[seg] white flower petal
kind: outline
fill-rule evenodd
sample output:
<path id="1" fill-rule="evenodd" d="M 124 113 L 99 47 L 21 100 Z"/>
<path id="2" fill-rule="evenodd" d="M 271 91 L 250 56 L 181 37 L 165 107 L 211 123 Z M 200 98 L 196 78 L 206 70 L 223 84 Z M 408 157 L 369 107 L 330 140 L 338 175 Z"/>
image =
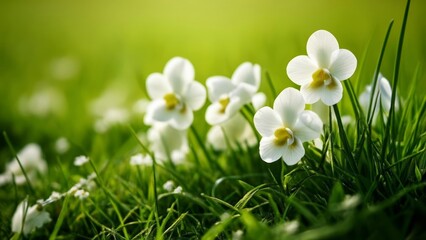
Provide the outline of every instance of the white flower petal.
<path id="1" fill-rule="evenodd" d="M 193 110 L 197 110 L 201 108 L 204 104 L 206 99 L 206 91 L 204 87 L 201 83 L 197 82 L 194 81 L 189 84 L 187 91 L 185 95 L 185 101 L 187 105 L 188 106 Z"/>
<path id="2" fill-rule="evenodd" d="M 283 123 L 286 127 L 291 128 L 295 123 L 300 113 L 304 110 L 305 106 L 305 101 L 301 93 L 297 90 L 293 88 L 286 88 L 278 95 L 274 102 L 273 107 L 275 111 L 279 113 Z"/>
<path id="3" fill-rule="evenodd" d="M 274 135 L 274 131 L 278 128 L 282 127 L 284 125 L 283 124 L 278 113 L 269 107 L 263 107 L 256 112 L 254 116 L 254 123 L 255 127 L 262 137 L 269 137 Z"/>
<path id="4" fill-rule="evenodd" d="M 307 56 L 298 56 L 294 58 L 288 63 L 286 71 L 291 81 L 301 86 L 310 83 L 312 80 L 312 75 L 318 68 L 318 66 Z"/>
<path id="5" fill-rule="evenodd" d="M 151 118 L 152 116 L 152 120 L 162 122 L 166 122 L 173 118 L 176 114 L 176 109 L 171 110 L 167 109 L 165 102 L 161 99 L 162 100 L 156 100 L 151 103 L 149 108 L 147 109 L 151 112 L 147 112 L 147 116 L 148 114 Z"/>
<path id="6" fill-rule="evenodd" d="M 151 99 L 157 99 L 161 98 L 165 95 L 173 92 L 173 90 L 170 84 L 167 80 L 162 74 L 158 73 L 154 73 L 149 75 L 146 81 L 146 85 L 147 91 L 148 94 Z"/>
<path id="7" fill-rule="evenodd" d="M 223 113 L 221 112 L 222 106 L 217 102 L 212 104 L 207 108 L 205 118 L 206 118 L 206 122 L 211 125 L 216 125 L 224 122 L 230 118 L 229 113 L 231 112 L 228 108 L 233 105 L 229 104 L 225 112 Z M 233 111 L 234 113 L 236 112 L 234 111 Z"/>
<path id="8" fill-rule="evenodd" d="M 329 68 L 329 70 L 332 76 L 337 79 L 341 81 L 345 80 L 351 77 L 355 71 L 355 70 L 357 66 L 357 60 L 353 53 L 348 50 L 344 49 L 339 49 L 341 50 L 335 51 L 332 55 L 332 62 Z"/>
<path id="9" fill-rule="evenodd" d="M 342 98 L 343 94 L 343 88 L 341 82 L 336 80 L 332 80 L 334 81 L 333 87 L 324 86 L 320 92 L 321 96 L 321 99 L 323 103 L 329 106 L 331 106 L 338 103 Z"/>
<path id="10" fill-rule="evenodd" d="M 179 130 L 184 130 L 190 127 L 192 123 L 194 118 L 193 113 L 191 110 L 187 109 L 183 111 L 176 111 L 176 113 L 170 121 L 171 126 Z"/>
<path id="11" fill-rule="evenodd" d="M 257 90 L 251 85 L 244 83 L 239 83 L 236 88 L 230 93 L 229 97 L 232 98 L 238 98 L 242 105 L 246 104 L 250 102 L 252 97 L 256 92 Z"/>
<path id="12" fill-rule="evenodd" d="M 225 137 L 225 136 L 220 125 L 215 125 L 217 126 L 214 126 L 208 131 L 207 136 L 207 142 L 216 150 L 225 150 L 227 147 L 227 143 Z"/>
<path id="13" fill-rule="evenodd" d="M 194 80 L 194 68 L 191 62 L 186 59 L 179 57 L 174 57 L 167 63 L 164 69 L 164 74 L 168 79 L 173 88 L 174 92 L 181 95 L 186 91 L 186 88 L 189 83 Z"/>
<path id="14" fill-rule="evenodd" d="M 271 137 L 263 137 L 260 142 L 259 148 L 260 156 L 262 160 L 268 163 L 271 163 L 276 161 L 281 157 L 283 156 L 284 149 L 286 145 L 280 146 L 276 145 L 274 142 L 274 138 L 273 136 Z"/>
<path id="15" fill-rule="evenodd" d="M 282 150 L 282 158 L 286 164 L 290 166 L 295 164 L 298 163 L 305 154 L 305 150 L 302 143 L 299 139 L 295 138 L 293 144 L 289 145 L 283 145 L 285 146 Z"/>
<path id="16" fill-rule="evenodd" d="M 256 92 L 258 88 L 259 88 L 261 75 L 261 70 L 259 65 L 250 63 L 251 62 L 244 62 L 236 69 L 232 76 L 232 82 L 235 84 L 245 83 L 250 85 L 254 87 Z"/>
<path id="17" fill-rule="evenodd" d="M 251 101 L 253 106 L 255 110 L 257 110 L 264 106 L 266 102 L 267 97 L 266 96 L 263 92 L 258 92 L 252 97 Z"/>
<path id="18" fill-rule="evenodd" d="M 339 49 L 339 45 L 336 39 L 330 32 L 323 30 L 318 30 L 311 35 L 308 40 L 307 45 L 307 50 L 308 56 L 312 59 L 316 61 L 318 67 L 323 68 L 328 68 L 331 62 L 331 56 L 334 51 Z"/>
<path id="19" fill-rule="evenodd" d="M 319 137 L 323 129 L 323 123 L 317 114 L 311 111 L 307 110 L 305 110 L 300 114 L 299 119 L 294 128 L 292 129 L 294 134 L 297 138 L 303 142 L 312 140 Z"/>
<path id="20" fill-rule="evenodd" d="M 227 95 L 234 90 L 236 86 L 231 82 L 231 80 L 225 77 L 219 76 L 215 76 L 207 79 L 206 84 L 208 91 L 209 99 L 211 102 L 215 102 L 219 100 L 223 95 Z"/>
<path id="21" fill-rule="evenodd" d="M 317 102 L 321 97 L 321 93 L 320 89 L 315 89 L 310 86 L 310 83 L 303 85 L 300 90 L 301 93 L 304 99 L 307 104 L 312 104 Z"/>

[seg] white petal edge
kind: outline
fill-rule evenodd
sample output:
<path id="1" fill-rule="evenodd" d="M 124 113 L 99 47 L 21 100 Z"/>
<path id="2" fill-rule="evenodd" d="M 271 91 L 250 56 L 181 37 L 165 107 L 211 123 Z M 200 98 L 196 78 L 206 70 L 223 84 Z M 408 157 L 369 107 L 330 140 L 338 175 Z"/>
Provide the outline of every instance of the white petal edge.
<path id="1" fill-rule="evenodd" d="M 260 66 L 256 64 L 253 64 L 249 62 L 245 62 L 240 65 L 237 68 L 233 74 L 231 79 L 234 84 L 246 83 L 254 87 L 256 92 L 259 87 L 260 83 L 260 77 L 261 73 Z"/>
<path id="2" fill-rule="evenodd" d="M 290 78 L 290 80 L 299 85 L 309 84 L 312 80 L 312 75 L 318 68 L 318 67 L 315 62 L 311 60 L 308 56 L 304 55 L 300 55 L 292 59 L 288 64 L 286 69 L 288 77 Z"/>
<path id="3" fill-rule="evenodd" d="M 184 111 L 176 111 L 176 114 L 170 120 L 170 125 L 174 128 L 178 130 L 184 130 L 189 128 L 193 122 L 194 119 L 193 112 L 189 109 L 188 108 Z"/>
<path id="4" fill-rule="evenodd" d="M 264 106 L 265 106 L 266 101 L 267 97 L 266 97 L 265 93 L 261 92 L 257 92 L 252 98 L 251 101 L 253 106 L 255 110 L 257 110 Z"/>
<path id="5" fill-rule="evenodd" d="M 229 78 L 221 76 L 214 76 L 207 79 L 206 84 L 208 91 L 208 95 L 209 99 L 211 102 L 215 102 L 219 100 L 221 96 L 226 95 L 227 95 L 235 89 L 235 85 L 233 84 Z"/>
<path id="6" fill-rule="evenodd" d="M 279 115 L 283 123 L 286 127 L 291 128 L 295 123 L 300 113 L 304 110 L 305 106 L 305 101 L 301 93 L 297 90 L 293 88 L 286 88 L 278 95 L 274 102 L 273 108 Z"/>
<path id="7" fill-rule="evenodd" d="M 169 60 L 164 69 L 164 74 L 170 82 L 171 86 L 172 86 L 175 93 L 182 95 L 186 89 L 189 83 L 194 80 L 195 73 L 194 68 L 191 62 L 185 58 L 179 57 L 175 57 Z"/>
<path id="8" fill-rule="evenodd" d="M 333 77 L 341 81 L 345 80 L 351 77 L 354 73 L 356 69 L 357 65 L 357 60 L 354 54 L 348 50 L 344 49 L 339 49 L 341 50 L 335 51 L 332 55 L 332 62 L 329 69 L 330 72 Z"/>
<path id="9" fill-rule="evenodd" d="M 314 89 L 310 87 L 310 83 L 303 85 L 300 90 L 301 93 L 304 99 L 307 104 L 311 104 L 315 103 L 319 101 L 321 97 L 321 89 Z"/>
<path id="10" fill-rule="evenodd" d="M 268 163 L 271 163 L 276 161 L 282 157 L 285 146 L 277 146 L 274 142 L 274 137 L 263 137 L 260 142 L 259 149 L 260 156 L 262 160 Z"/>
<path id="11" fill-rule="evenodd" d="M 283 124 L 280 118 L 279 114 L 269 107 L 263 107 L 256 112 L 254 116 L 254 124 L 256 129 L 260 134 L 261 136 L 265 137 L 269 137 L 274 135 L 274 133 L 277 128 L 283 127 Z"/>
<path id="12" fill-rule="evenodd" d="M 164 101 L 162 99 L 160 100 L 155 100 L 155 101 L 151 103 L 151 105 L 149 109 L 152 112 L 146 113 L 149 114 L 154 122 L 166 122 L 173 118 L 177 113 L 177 111 L 176 109 L 172 110 L 167 109 Z"/>
<path id="13" fill-rule="evenodd" d="M 309 110 L 305 110 L 300 114 L 299 119 L 294 128 L 292 129 L 294 134 L 299 140 L 303 142 L 313 140 L 321 135 L 323 128 L 323 123 L 318 115 L 314 112 Z"/>
<path id="14" fill-rule="evenodd" d="M 341 101 L 343 94 L 343 87 L 340 81 L 334 80 L 335 87 L 332 89 L 330 89 L 326 87 L 321 88 L 320 93 L 321 94 L 320 97 L 322 102 L 327 105 L 330 106 L 334 105 Z"/>
<path id="15" fill-rule="evenodd" d="M 307 51 L 309 58 L 313 59 L 317 63 L 318 67 L 324 68 L 328 68 L 331 62 L 331 56 L 333 52 L 339 49 L 339 45 L 336 38 L 329 32 L 325 30 L 318 30 L 311 35 L 308 40 L 307 45 Z"/>
<path id="16" fill-rule="evenodd" d="M 220 104 L 216 102 L 207 107 L 205 117 L 207 123 L 211 125 L 215 125 L 220 124 L 228 120 L 229 118 L 229 116 L 226 111 L 223 113 L 220 112 L 221 106 Z"/>
<path id="17" fill-rule="evenodd" d="M 282 158 L 287 165 L 291 166 L 297 164 L 305 154 L 305 150 L 302 143 L 299 139 L 295 138 L 294 141 L 295 142 L 291 145 L 285 145 L 285 146 L 282 151 L 283 151 L 283 155 Z"/>
<path id="18" fill-rule="evenodd" d="M 167 80 L 162 74 L 158 73 L 153 73 L 148 76 L 146 82 L 147 93 L 151 99 L 156 99 L 161 98 L 166 94 L 174 92 L 170 84 Z"/>
<path id="19" fill-rule="evenodd" d="M 195 81 L 190 83 L 186 92 L 185 97 L 185 103 L 193 110 L 197 110 L 201 108 L 204 104 L 206 99 L 206 91 L 204 87 L 201 83 Z"/>

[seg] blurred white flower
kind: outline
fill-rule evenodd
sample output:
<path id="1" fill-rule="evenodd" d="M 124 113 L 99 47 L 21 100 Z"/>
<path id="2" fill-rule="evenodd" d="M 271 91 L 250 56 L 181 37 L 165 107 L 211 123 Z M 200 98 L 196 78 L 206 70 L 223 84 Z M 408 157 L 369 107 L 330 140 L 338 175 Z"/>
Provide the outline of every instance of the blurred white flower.
<path id="1" fill-rule="evenodd" d="M 181 186 L 179 186 L 175 188 L 173 192 L 174 193 L 178 193 L 178 194 L 182 193 L 183 190 Z"/>
<path id="2" fill-rule="evenodd" d="M 167 192 L 171 192 L 173 191 L 175 187 L 175 183 L 171 180 L 169 180 L 163 184 L 163 189 L 167 191 Z"/>
<path id="3" fill-rule="evenodd" d="M 257 139 L 250 125 L 247 121 L 241 114 L 237 113 L 227 121 L 219 125 L 212 126 L 212 128 L 208 131 L 207 136 L 207 142 L 212 145 L 215 150 L 224 150 L 228 148 L 228 144 L 234 149 L 239 146 L 243 148 L 247 146 L 253 146 L 257 144 Z"/>
<path id="4" fill-rule="evenodd" d="M 42 206 L 40 204 L 36 204 L 28 208 L 28 204 L 27 200 L 25 200 L 19 204 L 12 218 L 12 223 L 11 228 L 12 232 L 21 233 L 27 235 L 32 232 L 36 228 L 41 228 L 45 224 L 51 221 L 49 213 L 43 210 Z"/>
<path id="5" fill-rule="evenodd" d="M 131 156 L 130 160 L 130 164 L 133 165 L 140 165 L 151 166 L 152 164 L 152 158 L 148 155 L 144 155 L 140 153 L 132 156 Z"/>
<path id="6" fill-rule="evenodd" d="M 68 80 L 72 78 L 78 74 L 80 70 L 80 66 L 76 59 L 73 58 L 68 56 L 63 56 L 65 57 L 58 58 L 52 61 L 50 65 L 50 72 L 53 78 L 57 79 L 58 80 Z"/>
<path id="7" fill-rule="evenodd" d="M 107 131 L 113 126 L 126 124 L 129 120 L 130 116 L 128 111 L 126 109 L 112 108 L 111 109 L 107 109 L 101 116 L 100 118 L 95 121 L 95 123 L 94 127 L 95 131 L 99 133 L 103 133 Z"/>
<path id="8" fill-rule="evenodd" d="M 293 221 L 286 221 L 282 226 L 284 231 L 289 234 L 294 234 L 299 229 L 300 225 L 299 221 L 295 220 L 291 220 Z"/>
<path id="9" fill-rule="evenodd" d="M 305 150 L 302 144 L 303 142 L 312 140 L 319 137 L 322 131 L 322 122 L 316 113 L 305 109 L 305 102 L 303 97 L 299 91 L 293 88 L 286 88 L 275 98 L 273 109 L 269 107 L 264 107 L 257 111 L 254 117 L 254 123 L 262 138 L 260 142 L 260 156 L 265 162 L 270 163 L 282 158 L 287 165 L 294 165 L 304 156 Z"/>
<path id="10" fill-rule="evenodd" d="M 304 55 L 297 56 L 290 61 L 287 66 L 287 73 L 290 79 L 295 83 L 301 86 L 300 91 L 304 98 L 306 103 L 311 104 L 320 100 L 327 105 L 331 106 L 337 103 L 341 100 L 343 92 L 341 81 L 345 80 L 352 76 L 357 66 L 357 60 L 353 53 L 345 49 L 339 49 L 339 45 L 336 39 L 330 32 L 323 30 L 318 30 L 311 35 L 307 43 L 307 52 L 308 56 Z"/>
<path id="11" fill-rule="evenodd" d="M 258 92 L 252 97 L 251 101 L 253 106 L 255 110 L 257 110 L 264 106 L 265 106 L 266 101 L 267 99 L 266 95 L 262 92 Z"/>
<path id="12" fill-rule="evenodd" d="M 384 119 L 386 120 L 390 110 L 391 105 L 391 101 L 392 91 L 389 81 L 381 74 L 379 74 L 377 82 L 377 86 L 374 94 L 372 108 L 373 106 L 373 118 L 372 123 L 376 122 L 379 112 L 382 112 Z M 359 102 L 366 115 L 367 115 L 368 110 L 372 93 L 372 84 L 369 84 L 361 94 L 359 98 Z M 395 103 L 395 110 L 399 109 L 398 100 Z"/>
<path id="13" fill-rule="evenodd" d="M 242 240 L 244 235 L 244 234 L 243 230 L 240 229 L 234 232 L 232 232 L 232 240 Z"/>
<path id="14" fill-rule="evenodd" d="M 22 166 L 31 182 L 36 181 L 38 174 L 45 174 L 47 171 L 47 162 L 43 159 L 42 152 L 40 146 L 34 143 L 31 143 L 27 145 L 17 154 Z M 16 185 L 23 185 L 26 181 L 25 176 L 16 158 L 10 162 L 6 165 L 6 169 L 4 173 L 0 175 L 0 186 L 1 186 L 7 183 L 11 182 L 14 177 Z"/>
<path id="15" fill-rule="evenodd" d="M 55 143 L 55 149 L 59 154 L 63 154 L 67 152 L 69 149 L 70 148 L 70 144 L 67 138 L 63 137 L 61 137 L 57 139 Z"/>
<path id="16" fill-rule="evenodd" d="M 242 106 L 250 102 L 257 91 L 259 87 L 261 79 L 261 70 L 259 65 L 245 62 L 236 69 L 231 79 L 223 76 L 214 76 L 207 79 L 206 83 L 208 90 L 209 99 L 212 104 L 207 108 L 205 117 L 207 122 L 211 125 L 214 125 L 222 123 L 228 120 L 240 110 Z M 261 99 L 255 99 L 256 105 Z"/>
<path id="17" fill-rule="evenodd" d="M 154 154 L 156 160 L 160 163 L 169 159 L 176 164 L 182 163 L 185 159 L 186 154 L 189 152 L 189 149 L 186 130 L 178 130 L 165 123 L 154 123 L 148 131 L 148 140 L 150 144 L 150 148 Z"/>
<path id="18" fill-rule="evenodd" d="M 134 103 L 133 108 L 133 112 L 137 114 L 142 115 L 146 113 L 147 108 L 149 104 L 149 100 L 145 99 L 140 99 Z"/>
<path id="19" fill-rule="evenodd" d="M 66 101 L 62 93 L 58 90 L 54 88 L 50 87 L 46 87 L 44 88 L 32 93 L 32 95 L 28 96 L 22 96 L 19 100 L 19 109 L 22 115 L 33 115 L 39 117 L 47 117 L 51 115 L 61 115 L 66 109 Z"/>
<path id="20" fill-rule="evenodd" d="M 90 195 L 88 191 L 85 191 L 84 189 L 80 189 L 76 191 L 75 190 L 74 197 L 81 199 L 79 200 L 83 200 L 85 199 Z"/>
<path id="21" fill-rule="evenodd" d="M 163 74 L 157 73 L 150 74 L 147 79 L 146 82 L 147 91 L 152 101 L 148 106 L 144 121 L 146 124 L 150 125 L 156 122 L 168 123 L 173 127 L 181 130 L 186 129 L 193 123 L 193 112 L 201 108 L 204 104 L 206 97 L 206 90 L 202 84 L 194 80 L 194 67 L 188 60 L 180 57 L 173 57 L 166 65 L 164 69 Z"/>
<path id="22" fill-rule="evenodd" d="M 74 165 L 77 166 L 81 166 L 85 164 L 89 161 L 89 158 L 86 156 L 80 155 L 82 156 L 77 156 L 74 161 Z"/>

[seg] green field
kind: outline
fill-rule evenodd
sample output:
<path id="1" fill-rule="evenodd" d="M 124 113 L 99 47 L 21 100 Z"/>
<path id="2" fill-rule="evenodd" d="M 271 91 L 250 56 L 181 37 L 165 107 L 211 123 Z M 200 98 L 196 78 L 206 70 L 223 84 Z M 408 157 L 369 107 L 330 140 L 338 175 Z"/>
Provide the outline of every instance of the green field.
<path id="1" fill-rule="evenodd" d="M 12 217 L 18 204 L 27 197 L 31 206 L 39 199 L 47 199 L 53 191 L 66 192 L 83 177 L 96 172 L 96 186 L 84 201 L 69 195 L 45 207 L 52 220 L 26 237 L 30 239 L 133 239 L 266 239 L 283 239 L 340 239 L 350 237 L 357 239 L 421 239 L 426 233 L 422 227 L 426 221 L 426 167 L 425 142 L 426 34 L 426 1 L 413 0 L 409 9 L 402 48 L 398 50 L 406 0 L 355 1 L 322 0 L 288 1 L 271 0 L 261 1 L 189 1 L 131 1 L 120 3 L 112 1 L 44 1 L 34 2 L 4 1 L 0 4 L 0 172 L 5 171 L 7 163 L 28 143 L 38 143 L 48 166 L 48 171 L 30 184 L 19 185 L 12 181 L 0 187 L 0 238 L 22 238 L 11 231 Z M 137 100 L 147 99 L 146 80 L 151 73 L 160 72 L 172 57 L 181 56 L 191 61 L 195 69 L 195 79 L 204 84 L 209 77 L 216 75 L 230 76 L 241 63 L 248 61 L 259 64 L 262 69 L 261 91 L 267 95 L 266 105 L 273 106 L 273 91 L 278 93 L 287 87 L 300 88 L 287 77 L 286 66 L 293 57 L 306 54 L 306 42 L 311 34 L 320 28 L 331 32 L 337 39 L 341 48 L 350 50 L 358 60 L 358 67 L 350 80 L 353 96 L 345 83 L 342 102 L 338 104 L 341 115 L 351 115 L 353 120 L 349 127 L 341 127 L 336 123 L 325 123 L 323 140 L 330 139 L 331 153 L 314 147 L 313 143 L 305 143 L 306 155 L 297 166 L 287 166 L 281 161 L 267 165 L 259 156 L 258 146 L 215 152 L 205 141 L 209 126 L 203 118 L 209 101 L 195 115 L 194 123 L 188 132 L 189 151 L 185 158 L 187 164 L 175 165 L 169 162 L 151 167 L 129 165 L 133 155 L 150 151 L 145 135 L 149 127 L 144 124 L 142 110 L 134 110 Z M 385 38 L 387 40 L 380 71 L 397 91 L 401 106 L 388 126 L 386 120 L 380 125 L 373 126 L 357 115 L 358 104 L 351 97 L 358 97 L 368 84 L 372 84 Z M 166 192 L 162 186 L 168 179 L 184 189 L 182 193 Z M 71 145 L 65 153 L 58 153 L 54 144 L 63 136 Z M 90 163 L 78 167 L 73 164 L 75 156 L 90 156 Z M 116 111 L 110 123 L 102 122 L 109 111 Z M 241 110 L 252 119 L 252 107 Z M 355 203 L 347 207 L 344 202 L 351 197 Z M 326 162 L 327 154 L 333 155 L 334 162 Z M 349 140 L 349 149 L 344 140 L 345 135 Z M 388 39 L 386 33 L 393 22 Z"/>

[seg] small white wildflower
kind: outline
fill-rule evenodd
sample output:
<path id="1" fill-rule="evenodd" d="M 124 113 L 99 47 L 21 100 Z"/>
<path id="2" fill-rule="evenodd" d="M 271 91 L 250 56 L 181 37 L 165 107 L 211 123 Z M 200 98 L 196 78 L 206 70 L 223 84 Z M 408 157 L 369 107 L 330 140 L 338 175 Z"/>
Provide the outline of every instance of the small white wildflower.
<path id="1" fill-rule="evenodd" d="M 40 146 L 34 143 L 30 143 L 23 148 L 17 155 L 19 160 L 27 175 L 28 179 L 32 182 L 37 180 L 38 174 L 43 174 L 47 172 L 47 165 L 46 161 L 42 158 L 42 152 Z M 4 173 L 0 175 L 0 186 L 12 182 L 13 177 L 16 184 L 21 185 L 25 183 L 26 179 L 24 174 L 19 164 L 16 158 L 6 165 L 6 169 Z"/>
<path id="2" fill-rule="evenodd" d="M 211 104 L 206 111 L 205 118 L 208 124 L 215 125 L 223 123 L 229 120 L 233 116 L 246 104 L 249 104 L 258 89 L 261 81 L 261 69 L 259 65 L 246 62 L 240 65 L 235 71 L 231 79 L 223 76 L 214 76 L 207 79 L 206 84 L 208 89 L 209 97 Z"/>
<path id="3" fill-rule="evenodd" d="M 163 189 L 169 192 L 172 192 L 173 191 L 175 187 L 175 183 L 171 180 L 169 180 L 163 184 Z"/>
<path id="4" fill-rule="evenodd" d="M 251 101 L 253 106 L 255 110 L 257 110 L 264 106 L 265 106 L 266 100 L 267 99 L 266 95 L 262 92 L 258 92 L 252 97 Z"/>
<path id="5" fill-rule="evenodd" d="M 155 155 L 157 162 L 160 163 L 168 160 L 171 158 L 172 163 L 178 164 L 182 163 L 185 158 L 186 154 L 189 152 L 189 148 L 187 136 L 187 130 L 178 130 L 172 127 L 168 124 L 162 123 L 155 123 L 148 131 L 148 140 L 150 144 L 150 148 Z"/>
<path id="6" fill-rule="evenodd" d="M 243 230 L 240 229 L 232 233 L 232 240 L 242 240 L 243 238 L 244 233 Z"/>
<path id="7" fill-rule="evenodd" d="M 63 154 L 69 150 L 70 146 L 70 144 L 68 140 L 64 137 L 61 137 L 57 139 L 55 143 L 55 149 L 59 154 Z"/>
<path id="8" fill-rule="evenodd" d="M 137 154 L 132 156 L 131 156 L 130 160 L 130 164 L 133 165 L 138 165 L 151 166 L 152 164 L 152 159 L 149 155 Z"/>
<path id="9" fill-rule="evenodd" d="M 330 32 L 323 30 L 318 30 L 309 37 L 307 44 L 307 55 L 301 55 L 294 58 L 287 64 L 287 74 L 292 81 L 301 87 L 300 91 L 304 98 L 306 103 L 311 104 L 320 100 L 325 104 L 329 106 L 336 104 L 342 99 L 343 93 L 343 88 L 341 82 L 351 77 L 355 71 L 357 64 L 357 60 L 353 53 L 345 49 L 339 49 L 339 45 L 336 39 Z"/>
<path id="10" fill-rule="evenodd" d="M 62 92 L 57 89 L 50 87 L 44 88 L 36 91 L 29 96 L 22 96 L 19 101 L 19 109 L 22 115 L 27 115 L 34 116 L 42 118 L 51 116 L 52 115 L 56 116 L 63 114 L 66 110 L 66 100 Z"/>
<path id="11" fill-rule="evenodd" d="M 300 224 L 299 221 L 295 220 L 291 221 L 288 221 L 283 224 L 283 228 L 286 233 L 292 234 L 296 232 L 299 228 Z"/>
<path id="12" fill-rule="evenodd" d="M 58 192 L 54 191 L 53 191 L 49 197 L 48 200 L 53 201 L 51 202 L 56 201 L 62 198 L 62 194 Z"/>
<path id="13" fill-rule="evenodd" d="M 227 121 L 219 125 L 214 126 L 208 131 L 207 136 L 207 142 L 212 145 L 215 150 L 223 150 L 227 149 L 228 145 L 235 150 L 239 146 L 243 147 L 249 146 L 253 146 L 257 144 L 257 139 L 249 123 L 241 114 L 237 113 Z"/>
<path id="14" fill-rule="evenodd" d="M 79 200 L 83 200 L 85 199 L 89 196 L 89 192 L 82 189 L 77 190 L 74 194 L 74 197 L 81 199 Z"/>
<path id="15" fill-rule="evenodd" d="M 347 210 L 352 209 L 359 205 L 361 202 L 361 197 L 358 195 L 345 195 L 345 197 L 343 201 L 341 202 L 340 207 L 343 210 Z"/>
<path id="16" fill-rule="evenodd" d="M 144 120 L 146 124 L 150 125 L 156 122 L 168 123 L 174 128 L 182 130 L 189 128 L 192 123 L 194 118 L 193 111 L 199 110 L 204 104 L 206 97 L 206 90 L 202 84 L 194 80 L 194 68 L 189 60 L 179 57 L 173 57 L 165 66 L 163 73 L 154 73 L 149 75 L 146 81 L 147 92 L 152 101 L 147 108 Z"/>
<path id="17" fill-rule="evenodd" d="M 12 232 L 21 233 L 27 235 L 32 232 L 36 228 L 40 228 L 46 223 L 50 222 L 51 220 L 49 213 L 43 210 L 41 205 L 36 204 L 28 208 L 28 204 L 27 200 L 25 200 L 19 204 L 12 218 L 12 227 L 11 225 Z"/>
<path id="18" fill-rule="evenodd" d="M 181 186 L 179 186 L 175 188 L 173 192 L 174 193 L 178 193 L 178 194 L 182 193 L 183 190 Z"/>
<path id="19" fill-rule="evenodd" d="M 87 156 L 81 155 L 79 156 L 77 156 L 74 161 L 74 165 L 77 166 L 81 166 L 85 164 L 89 161 L 89 158 Z"/>
<path id="20" fill-rule="evenodd" d="M 322 131 L 323 123 L 316 113 L 305 109 L 305 102 L 301 93 L 297 90 L 293 88 L 286 88 L 278 95 L 274 102 L 273 109 L 269 107 L 264 107 L 258 110 L 254 117 L 254 125 L 262 137 L 259 148 L 261 159 L 268 163 L 274 162 L 281 158 L 288 165 L 293 165 L 300 161 L 305 154 L 305 150 L 302 143 L 319 137 Z"/>

